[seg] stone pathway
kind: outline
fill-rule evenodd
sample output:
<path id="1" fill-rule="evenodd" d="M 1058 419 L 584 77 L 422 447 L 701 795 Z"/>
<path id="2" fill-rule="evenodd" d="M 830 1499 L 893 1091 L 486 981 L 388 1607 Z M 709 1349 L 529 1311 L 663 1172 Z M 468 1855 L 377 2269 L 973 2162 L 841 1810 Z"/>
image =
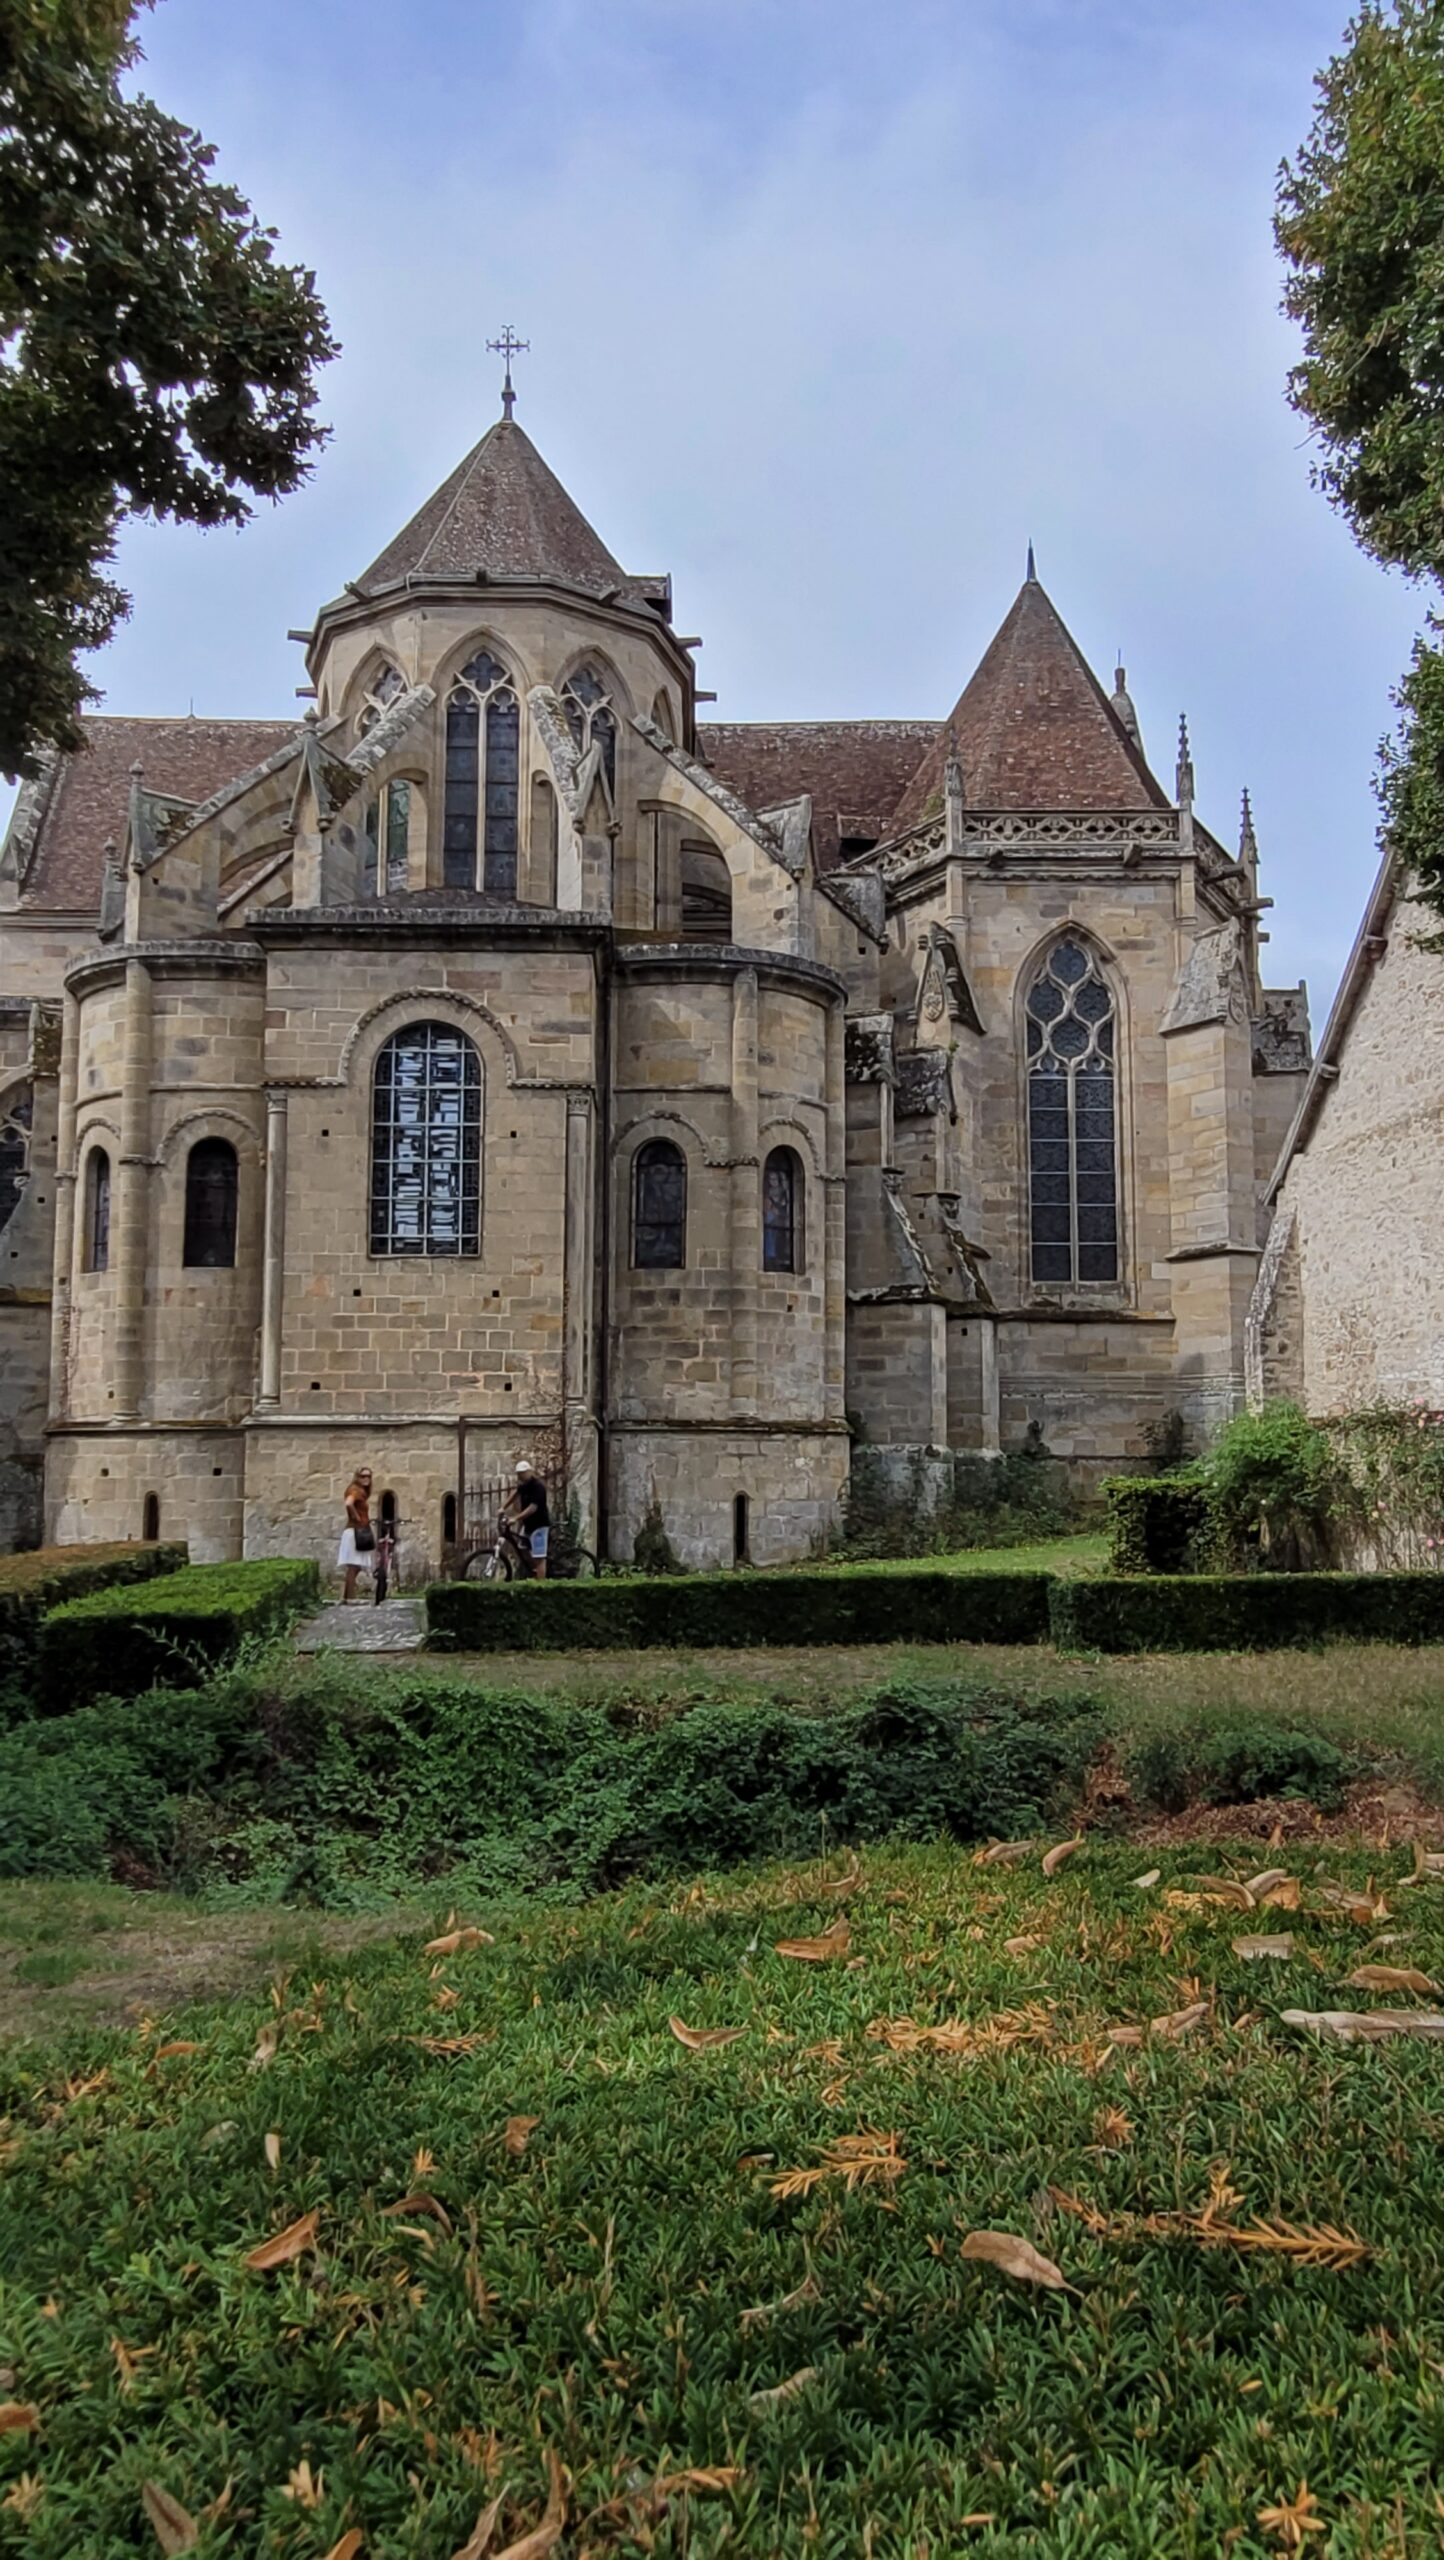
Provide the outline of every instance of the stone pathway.
<path id="1" fill-rule="evenodd" d="M 378 1605 L 364 1599 L 348 1605 L 334 1601 L 297 1629 L 294 1641 L 298 1652 L 311 1653 L 326 1648 L 365 1654 L 387 1654 L 419 1650 L 425 1637 L 424 1606 L 422 1599 L 397 1597 Z"/>

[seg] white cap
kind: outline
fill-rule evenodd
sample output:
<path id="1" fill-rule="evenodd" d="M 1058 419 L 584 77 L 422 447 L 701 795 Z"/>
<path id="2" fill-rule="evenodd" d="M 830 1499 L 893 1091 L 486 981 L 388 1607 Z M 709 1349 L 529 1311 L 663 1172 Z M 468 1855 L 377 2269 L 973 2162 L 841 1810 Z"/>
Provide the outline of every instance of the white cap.
<path id="1" fill-rule="evenodd" d="M 533 1470 L 530 1460 L 518 1461 L 515 1471 L 518 1475 L 523 1476 L 531 1474 Z"/>

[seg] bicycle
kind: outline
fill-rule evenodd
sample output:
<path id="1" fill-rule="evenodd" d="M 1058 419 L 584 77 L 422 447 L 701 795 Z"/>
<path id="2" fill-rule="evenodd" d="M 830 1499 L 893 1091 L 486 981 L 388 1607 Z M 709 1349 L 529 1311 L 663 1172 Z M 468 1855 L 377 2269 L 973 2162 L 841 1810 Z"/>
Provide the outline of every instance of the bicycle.
<path id="1" fill-rule="evenodd" d="M 460 1579 L 508 1582 L 536 1578 L 528 1533 L 509 1520 L 498 1518 L 491 1542 L 469 1551 L 462 1564 Z M 557 1570 L 563 1561 L 563 1553 L 553 1553 L 550 1579 L 594 1578 L 600 1570 L 595 1552 L 580 1546 L 568 1546 L 565 1550 L 565 1569 Z"/>

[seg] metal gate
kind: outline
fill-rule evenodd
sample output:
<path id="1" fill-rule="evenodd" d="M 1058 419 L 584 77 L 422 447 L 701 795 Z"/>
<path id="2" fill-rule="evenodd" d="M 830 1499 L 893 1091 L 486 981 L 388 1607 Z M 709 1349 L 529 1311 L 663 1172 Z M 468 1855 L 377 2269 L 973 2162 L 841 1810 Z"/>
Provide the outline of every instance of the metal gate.
<path id="1" fill-rule="evenodd" d="M 482 1471 L 487 1460 L 494 1466 L 496 1424 L 462 1416 L 458 1428 L 457 1535 L 443 1559 L 443 1572 L 451 1579 L 463 1574 L 468 1557 L 494 1543 L 500 1513 L 516 1488 L 516 1472 L 500 1475 Z M 532 1433 L 526 1447 L 536 1474 L 545 1485 L 552 1521 L 560 1521 L 565 1513 L 567 1474 L 564 1440 L 559 1424 Z"/>

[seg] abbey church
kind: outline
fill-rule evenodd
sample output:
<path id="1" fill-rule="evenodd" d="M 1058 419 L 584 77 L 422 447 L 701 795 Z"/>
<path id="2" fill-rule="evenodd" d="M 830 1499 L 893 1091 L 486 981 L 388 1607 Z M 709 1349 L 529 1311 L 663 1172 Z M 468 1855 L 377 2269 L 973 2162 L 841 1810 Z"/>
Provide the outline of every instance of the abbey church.
<path id="1" fill-rule="evenodd" d="M 689 1564 L 768 1563 L 811 1553 L 834 1527 L 856 1448 L 897 1464 L 1045 1445 L 1085 1483 L 1144 1455 L 1174 1414 L 1196 1444 L 1242 1403 L 1269 1184 L 1311 1073 L 1304 991 L 1261 984 L 1258 858 L 1249 821 L 1232 853 L 1198 817 L 1186 740 L 1169 790 L 1150 767 L 1122 673 L 1104 689 L 1032 569 L 950 712 L 917 721 L 701 722 L 692 654 L 666 575 L 621 567 L 509 412 L 505 416 L 303 636 L 312 701 L 301 721 L 93 717 L 84 748 L 25 786 L 0 861 L 0 1544 L 181 1535 L 197 1558 L 335 1553 L 342 1488 L 368 1462 L 418 1570 L 446 1568 L 519 1457 L 545 1452 L 598 1550 L 623 1560 L 651 1512 Z"/>

